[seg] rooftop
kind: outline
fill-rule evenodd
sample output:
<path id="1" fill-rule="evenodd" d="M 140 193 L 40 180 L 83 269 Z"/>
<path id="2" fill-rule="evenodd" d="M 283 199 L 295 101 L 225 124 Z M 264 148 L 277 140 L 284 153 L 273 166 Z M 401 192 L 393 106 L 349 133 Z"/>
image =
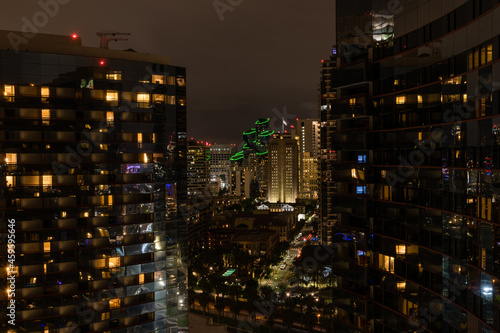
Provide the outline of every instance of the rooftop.
<path id="1" fill-rule="evenodd" d="M 0 50 L 15 50 L 23 52 L 34 52 L 93 57 L 100 57 L 112 59 L 128 60 L 133 61 L 146 62 L 169 65 L 170 61 L 169 57 L 135 52 L 82 46 L 81 38 L 77 37 L 37 33 L 37 34 L 15 31 L 0 30 Z"/>

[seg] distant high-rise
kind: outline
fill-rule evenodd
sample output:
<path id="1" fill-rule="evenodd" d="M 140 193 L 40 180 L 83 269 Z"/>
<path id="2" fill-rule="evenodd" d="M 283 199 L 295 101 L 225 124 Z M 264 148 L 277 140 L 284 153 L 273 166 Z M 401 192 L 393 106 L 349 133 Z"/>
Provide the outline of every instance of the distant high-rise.
<path id="1" fill-rule="evenodd" d="M 236 150 L 235 146 L 230 144 L 226 145 L 219 144 L 215 144 L 210 146 L 210 182 L 216 182 L 218 186 L 218 190 L 224 190 L 228 192 L 226 193 L 231 193 L 231 157 L 235 154 Z"/>
<path id="2" fill-rule="evenodd" d="M 312 199 L 317 198 L 318 192 L 317 186 L 319 185 L 319 170 L 313 170 L 311 167 L 314 162 L 318 167 L 317 159 L 318 161 L 320 150 L 320 122 L 316 119 L 297 119 L 296 126 L 291 132 L 293 136 L 297 136 L 299 139 L 299 198 Z"/>
<path id="3" fill-rule="evenodd" d="M 500 95 L 499 91 L 500 1 L 459 0 L 387 1 L 336 1 L 337 29 L 337 53 L 331 63 L 324 62 L 320 108 L 322 131 L 322 223 L 328 225 L 325 240 L 336 250 L 332 259 L 333 302 L 338 320 L 334 331 L 349 330 L 364 332 L 470 332 L 492 333 L 500 331 L 500 199 L 498 181 L 500 177 Z"/>
<path id="4" fill-rule="evenodd" d="M 280 202 L 283 203 L 295 203 L 298 196 L 299 183 L 299 173 L 298 169 L 299 161 L 299 140 L 289 134 L 275 134 L 269 145 L 268 174 L 268 201 L 272 203 Z"/>
<path id="5" fill-rule="evenodd" d="M 191 139 L 188 143 L 187 152 L 187 173 L 188 191 L 188 195 L 209 195 L 210 164 L 210 147 L 208 143 L 201 142 L 201 143 Z"/>
<path id="6" fill-rule="evenodd" d="M 187 330 L 187 268 L 186 221 L 183 214 L 186 210 L 186 70 L 169 64 L 169 58 L 133 52 L 83 47 L 78 37 L 37 34 L 13 51 L 12 36 L 27 36 L 21 32 L 0 31 L 0 235 L 2 266 L 0 270 L 0 332 L 178 332 Z M 7 267 L 7 221 L 12 221 L 15 234 L 15 259 Z M 7 306 L 15 299 L 15 326 L 8 324 Z M 6 274 L 15 276 L 15 297 L 8 290 Z"/>

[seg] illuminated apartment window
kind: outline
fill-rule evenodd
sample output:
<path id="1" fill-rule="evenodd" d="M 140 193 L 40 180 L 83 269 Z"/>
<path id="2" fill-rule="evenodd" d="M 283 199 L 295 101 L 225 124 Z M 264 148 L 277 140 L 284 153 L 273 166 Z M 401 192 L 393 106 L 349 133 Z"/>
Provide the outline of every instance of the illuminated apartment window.
<path id="1" fill-rule="evenodd" d="M 397 86 L 399 85 L 399 80 L 397 79 L 394 80 L 394 85 Z"/>
<path id="2" fill-rule="evenodd" d="M 50 252 L 51 246 L 50 244 L 52 243 L 49 242 L 44 242 L 44 252 Z"/>
<path id="3" fill-rule="evenodd" d="M 182 76 L 177 76 L 177 85 L 180 86 L 184 86 L 186 85 L 185 78 Z"/>
<path id="4" fill-rule="evenodd" d="M 137 143 L 142 143 L 143 139 L 143 134 L 141 133 L 137 133 Z"/>
<path id="5" fill-rule="evenodd" d="M 406 96 L 397 96 L 396 99 L 396 104 L 401 105 L 406 103 Z"/>
<path id="6" fill-rule="evenodd" d="M 396 245 L 396 254 L 401 255 L 405 255 L 406 253 L 406 245 Z"/>
<path id="7" fill-rule="evenodd" d="M 66 218 L 67 214 L 67 212 L 66 211 L 62 211 L 61 213 L 61 217 L 64 218 Z"/>
<path id="8" fill-rule="evenodd" d="M 4 85 L 4 96 L 6 97 L 6 101 L 11 102 L 15 101 L 14 100 L 15 92 L 15 86 L 13 85 Z"/>
<path id="9" fill-rule="evenodd" d="M 165 84 L 165 76 L 161 75 L 152 75 L 152 82 L 154 83 L 161 84 Z"/>
<path id="10" fill-rule="evenodd" d="M 41 87 L 41 91 L 42 103 L 48 103 L 48 99 L 50 96 L 50 91 L 49 87 Z"/>
<path id="11" fill-rule="evenodd" d="M 113 205 L 113 196 L 112 195 L 108 195 L 108 205 Z"/>
<path id="12" fill-rule="evenodd" d="M 358 179 L 357 172 L 356 174 L 356 169 L 351 169 L 351 177 L 354 179 Z"/>
<path id="13" fill-rule="evenodd" d="M 145 278 L 144 279 L 144 274 L 140 274 L 139 277 L 139 284 L 144 284 Z"/>
<path id="14" fill-rule="evenodd" d="M 472 52 L 468 54 L 468 69 L 471 70 L 474 68 L 474 56 Z"/>
<path id="15" fill-rule="evenodd" d="M 464 103 L 467 102 L 468 95 L 467 94 L 463 94 L 463 101 Z"/>
<path id="16" fill-rule="evenodd" d="M 147 153 L 143 153 L 145 154 L 142 154 L 141 162 L 146 163 L 148 163 L 148 158 Z"/>
<path id="17" fill-rule="evenodd" d="M 481 47 L 480 54 L 481 56 L 480 61 L 481 65 L 484 65 L 486 62 L 486 49 L 484 46 L 482 49 Z"/>
<path id="18" fill-rule="evenodd" d="M 165 103 L 165 95 L 159 94 L 153 94 L 153 102 L 156 103 Z"/>
<path id="19" fill-rule="evenodd" d="M 89 217 L 89 212 L 84 212 L 83 215 L 85 217 Z"/>
<path id="20" fill-rule="evenodd" d="M 474 68 L 480 67 L 479 66 L 479 51 L 477 48 L 474 52 Z"/>
<path id="21" fill-rule="evenodd" d="M 349 105 L 354 106 L 356 105 L 356 98 L 353 98 L 349 99 Z"/>
<path id="22" fill-rule="evenodd" d="M 116 267 L 120 267 L 120 258 L 109 258 L 109 267 L 112 268 Z"/>
<path id="23" fill-rule="evenodd" d="M 419 95 L 417 96 L 418 104 L 422 104 L 423 102 L 423 96 L 421 95 Z"/>
<path id="24" fill-rule="evenodd" d="M 42 124 L 45 125 L 50 125 L 50 110 L 48 109 L 43 109 L 41 110 Z"/>
<path id="25" fill-rule="evenodd" d="M 109 101 L 118 101 L 118 92 L 116 91 L 107 91 L 106 94 L 106 100 Z"/>
<path id="26" fill-rule="evenodd" d="M 423 132 L 418 132 L 418 140 L 421 141 L 423 140 Z"/>
<path id="27" fill-rule="evenodd" d="M 6 164 L 17 164 L 17 154 L 15 153 L 7 153 L 6 156 L 5 160 Z"/>
<path id="28" fill-rule="evenodd" d="M 491 44 L 486 47 L 486 62 L 488 63 L 493 61 L 493 57 L 492 44 Z"/>
<path id="29" fill-rule="evenodd" d="M 112 309 L 119 308 L 120 306 L 121 301 L 118 297 L 117 299 L 113 299 L 109 300 L 109 308 Z"/>
<path id="30" fill-rule="evenodd" d="M 178 105 L 183 106 L 185 106 L 186 100 L 184 97 L 178 97 L 177 101 L 178 103 Z"/>
<path id="31" fill-rule="evenodd" d="M 47 264 L 44 264 L 44 273 L 47 273 Z"/>
<path id="32" fill-rule="evenodd" d="M 153 133 L 152 136 L 152 143 L 156 143 L 156 133 Z"/>
<path id="33" fill-rule="evenodd" d="M 175 77 L 173 76 L 167 76 L 167 84 L 170 85 L 175 85 Z"/>
<path id="34" fill-rule="evenodd" d="M 101 320 L 109 320 L 110 318 L 110 312 L 104 312 L 106 313 L 102 313 L 101 316 Z"/>
<path id="35" fill-rule="evenodd" d="M 140 103 L 149 103 L 150 97 L 150 95 L 146 93 L 137 93 L 137 102 Z"/>
<path id="36" fill-rule="evenodd" d="M 379 254 L 379 269 L 381 269 L 391 273 L 394 273 L 394 257 L 387 256 L 385 255 Z"/>
<path id="37" fill-rule="evenodd" d="M 175 105 L 176 101 L 175 100 L 175 96 L 167 96 L 167 104 L 171 105 Z"/>
<path id="38" fill-rule="evenodd" d="M 114 71 L 107 74 L 106 77 L 109 80 L 117 80 L 117 81 L 121 80 L 121 72 L 119 71 Z"/>
<path id="39" fill-rule="evenodd" d="M 99 146 L 101 150 L 106 150 L 107 152 L 108 148 L 108 145 L 106 144 L 100 144 Z"/>
<path id="40" fill-rule="evenodd" d="M 406 287 L 406 281 L 401 281 L 403 282 L 397 282 L 397 290 L 401 292 L 404 292 Z"/>
<path id="41" fill-rule="evenodd" d="M 15 187 L 15 177 L 13 176 L 6 176 L 6 186 L 9 187 Z"/>
<path id="42" fill-rule="evenodd" d="M 42 176 L 43 182 L 43 186 L 52 186 L 52 175 L 44 175 Z"/>

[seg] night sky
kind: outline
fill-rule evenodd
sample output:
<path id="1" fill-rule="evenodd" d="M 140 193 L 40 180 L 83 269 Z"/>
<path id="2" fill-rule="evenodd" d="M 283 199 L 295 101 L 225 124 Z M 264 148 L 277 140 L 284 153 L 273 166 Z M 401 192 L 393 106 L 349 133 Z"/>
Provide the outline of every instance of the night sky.
<path id="1" fill-rule="evenodd" d="M 334 40 L 334 0 L 287 1 L 283 0 L 218 0 L 218 3 L 237 4 L 223 14 L 223 22 L 215 9 L 213 1 L 167 0 L 163 1 L 101 0 L 59 0 L 68 4 L 60 5 L 59 12 L 40 29 L 41 33 L 69 35 L 75 32 L 82 38 L 83 45 L 99 47 L 99 38 L 95 32 L 107 30 L 132 33 L 128 42 L 111 42 L 110 49 L 133 49 L 140 52 L 170 56 L 172 65 L 187 67 L 188 101 L 188 136 L 217 143 L 240 142 L 242 130 L 249 129 L 258 117 L 279 117 L 286 106 L 287 117 L 317 117 L 317 93 L 321 59 L 329 56 Z M 22 30 L 22 17 L 33 20 L 33 15 L 41 10 L 37 0 L 9 1 L 9 5 L 2 8 L 0 30 Z"/>

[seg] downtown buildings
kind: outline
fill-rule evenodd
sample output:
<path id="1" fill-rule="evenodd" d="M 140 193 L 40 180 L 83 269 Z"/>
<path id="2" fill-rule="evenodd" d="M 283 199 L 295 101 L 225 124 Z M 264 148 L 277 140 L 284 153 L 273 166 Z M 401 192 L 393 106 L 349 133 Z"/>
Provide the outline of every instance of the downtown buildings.
<path id="1" fill-rule="evenodd" d="M 66 332 L 79 330 L 83 332 L 128 332 L 147 331 L 178 332 L 187 327 L 187 244 L 186 205 L 187 201 L 186 156 L 186 69 L 170 65 L 168 58 L 131 52 L 83 47 L 79 38 L 37 34 L 16 53 L 8 39 L 10 32 L 1 30 L 0 35 L 0 173 L 0 207 L 1 257 L 6 258 L 7 220 L 15 221 L 15 252 L 14 269 L 3 260 L 0 272 L 2 291 L 0 295 L 1 332 Z M 16 299 L 16 328 L 7 324 L 6 308 L 11 299 Z M 15 297 L 7 292 L 6 273 L 15 275 Z"/>
<path id="2" fill-rule="evenodd" d="M 288 134 L 275 134 L 272 139 L 269 145 L 268 174 L 268 201 L 271 203 L 295 203 L 298 196 L 299 182 L 299 141 L 295 138 Z"/>
<path id="3" fill-rule="evenodd" d="M 336 50 L 330 60 L 323 60 L 320 115 L 322 136 L 321 163 L 321 210 L 323 242 L 335 244 L 336 250 L 332 263 L 336 286 L 333 302 L 336 307 L 339 326 L 365 332 L 495 332 L 500 330 L 500 233 L 498 180 L 500 175 L 499 144 L 500 108 L 497 82 L 500 78 L 499 35 L 500 6 L 498 1 L 356 1 L 336 1 L 337 29 Z"/>

